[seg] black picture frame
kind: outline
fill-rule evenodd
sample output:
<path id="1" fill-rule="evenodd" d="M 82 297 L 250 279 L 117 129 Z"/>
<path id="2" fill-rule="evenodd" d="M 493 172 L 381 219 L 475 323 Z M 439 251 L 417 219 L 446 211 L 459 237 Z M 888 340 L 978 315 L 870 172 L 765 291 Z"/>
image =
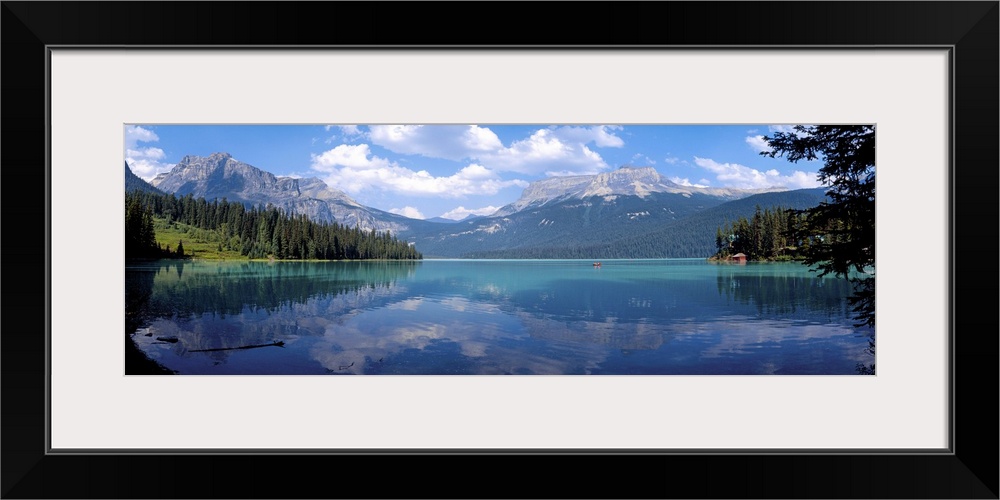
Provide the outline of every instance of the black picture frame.
<path id="1" fill-rule="evenodd" d="M 537 3 L 233 2 L 6 2 L 2 3 L 3 126 L 4 220 L 8 242 L 2 249 L 4 263 L 16 265 L 16 285 L 5 292 L 2 344 L 2 494 L 4 498 L 415 498 L 420 497 L 597 498 L 998 498 L 997 305 L 998 149 L 999 2 L 588 2 L 551 4 L 552 12 L 574 10 L 584 21 L 543 14 Z M 48 275 L 22 278 L 19 273 L 48 269 L 47 186 L 47 46 L 210 46 L 230 48 L 270 46 L 416 46 L 578 46 L 591 47 L 736 46 L 951 47 L 953 88 L 952 265 L 952 451 L 944 454 L 743 454 L 403 453 L 319 454 L 48 454 L 46 448 Z M 329 475 L 309 477 L 306 467 L 327 470 Z"/>

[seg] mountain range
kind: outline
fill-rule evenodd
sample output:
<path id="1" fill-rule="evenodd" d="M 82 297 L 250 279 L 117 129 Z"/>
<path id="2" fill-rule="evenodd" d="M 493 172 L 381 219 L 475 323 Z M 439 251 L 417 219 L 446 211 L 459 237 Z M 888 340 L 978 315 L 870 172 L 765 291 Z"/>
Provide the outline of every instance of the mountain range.
<path id="1" fill-rule="evenodd" d="M 422 226 L 424 222 L 361 205 L 342 191 L 330 187 L 318 178 L 279 177 L 236 159 L 227 153 L 215 153 L 206 157 L 186 156 L 169 171 L 158 175 L 149 183 L 159 190 L 179 196 L 191 195 L 209 200 L 225 198 L 229 201 L 239 201 L 249 206 L 265 206 L 272 205 L 290 214 L 305 215 L 315 221 L 336 222 L 343 225 L 382 232 L 387 231 L 399 235 L 413 226 Z"/>
<path id="2" fill-rule="evenodd" d="M 414 243 L 425 257 L 576 258 L 706 257 L 714 252 L 715 229 L 741 216 L 750 218 L 758 205 L 761 209 L 777 207 L 801 209 L 815 206 L 824 199 L 824 189 L 785 190 L 780 188 L 757 190 L 687 186 L 674 183 L 650 167 L 625 167 L 595 175 L 555 177 L 531 183 L 517 200 L 488 216 L 466 218 L 461 221 L 417 220 L 365 206 L 317 178 L 279 177 L 236 159 L 224 152 L 203 157 L 186 155 L 172 170 L 157 175 L 149 184 L 134 175 L 126 165 L 126 189 L 154 189 L 172 194 L 242 202 L 251 207 L 272 205 L 292 214 L 304 214 L 313 220 L 331 222 L 367 230 L 385 231 Z"/>

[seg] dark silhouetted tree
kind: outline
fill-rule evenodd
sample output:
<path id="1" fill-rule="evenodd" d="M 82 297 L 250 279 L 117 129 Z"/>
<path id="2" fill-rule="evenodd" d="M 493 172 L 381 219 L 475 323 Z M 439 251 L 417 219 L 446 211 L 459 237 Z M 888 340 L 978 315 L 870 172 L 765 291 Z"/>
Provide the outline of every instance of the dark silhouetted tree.
<path id="1" fill-rule="evenodd" d="M 828 189 L 826 193 L 829 201 L 804 211 L 794 235 L 797 239 L 810 242 L 803 252 L 807 263 L 822 275 L 831 274 L 850 279 L 854 286 L 854 293 L 849 299 L 859 326 L 875 326 L 875 127 L 871 125 L 832 125 L 794 126 L 794 132 L 775 132 L 771 137 L 763 137 L 772 150 L 760 154 L 771 157 L 784 157 L 791 162 L 803 160 L 822 160 L 824 165 L 818 172 L 819 179 Z M 874 339 L 868 349 L 874 354 Z"/>
<path id="2" fill-rule="evenodd" d="M 126 194 L 126 205 L 124 231 L 125 239 L 125 257 L 130 258 L 140 258 L 157 257 L 160 251 L 155 238 L 152 215 L 141 202 L 138 196 L 133 194 Z"/>

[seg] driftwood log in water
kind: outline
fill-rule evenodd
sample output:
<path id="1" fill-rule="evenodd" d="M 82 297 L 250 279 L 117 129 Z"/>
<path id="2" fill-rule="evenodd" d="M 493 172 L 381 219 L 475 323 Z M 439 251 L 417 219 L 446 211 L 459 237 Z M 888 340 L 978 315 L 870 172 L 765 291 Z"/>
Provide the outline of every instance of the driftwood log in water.
<path id="1" fill-rule="evenodd" d="M 232 350 L 247 349 L 264 347 L 273 346 L 284 347 L 284 341 L 277 341 L 271 343 L 265 344 L 253 345 L 237 347 L 229 348 L 220 348 L 206 349 L 190 350 L 187 352 L 204 352 L 217 351 Z"/>

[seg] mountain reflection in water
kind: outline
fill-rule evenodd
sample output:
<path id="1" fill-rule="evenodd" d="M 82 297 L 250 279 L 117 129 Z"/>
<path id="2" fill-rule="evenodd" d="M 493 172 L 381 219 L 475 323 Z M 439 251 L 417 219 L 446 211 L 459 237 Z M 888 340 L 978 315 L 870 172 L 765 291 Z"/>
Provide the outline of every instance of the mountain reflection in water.
<path id="1" fill-rule="evenodd" d="M 791 263 L 734 266 L 695 260 L 608 260 L 598 269 L 589 261 L 428 261 L 418 262 L 196 262 L 161 261 L 126 267 L 126 327 L 136 345 L 151 358 L 182 374 L 433 374 L 854 374 L 857 363 L 873 362 L 866 350 L 870 331 L 853 327 L 846 299 L 851 289 L 847 280 L 817 276 L 802 265 Z M 282 341 L 281 348 L 234 349 Z M 176 338 L 176 342 L 162 342 L 156 338 Z"/>

